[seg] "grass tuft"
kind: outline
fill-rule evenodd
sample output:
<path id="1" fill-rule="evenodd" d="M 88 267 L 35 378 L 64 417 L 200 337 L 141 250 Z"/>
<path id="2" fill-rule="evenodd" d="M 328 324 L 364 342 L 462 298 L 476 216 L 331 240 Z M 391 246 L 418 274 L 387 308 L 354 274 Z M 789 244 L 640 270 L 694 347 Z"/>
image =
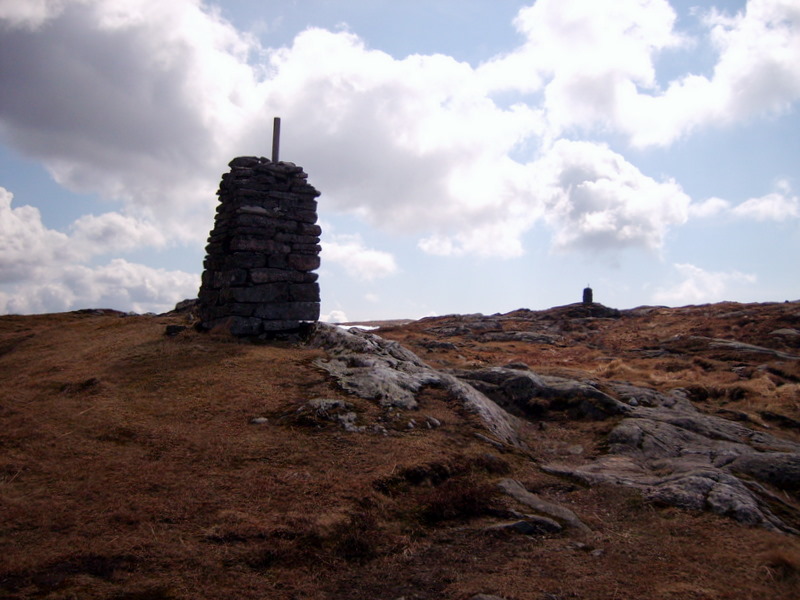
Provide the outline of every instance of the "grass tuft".
<path id="1" fill-rule="evenodd" d="M 329 540 L 334 555 L 347 561 L 363 564 L 377 557 L 383 544 L 384 536 L 379 527 L 376 516 L 370 512 L 360 512 L 350 514 L 347 520 L 335 526 Z"/>
<path id="2" fill-rule="evenodd" d="M 793 548 L 781 548 L 774 549 L 764 554 L 762 558 L 764 565 L 771 579 L 783 582 L 796 582 L 800 584 L 800 550 Z"/>
<path id="3" fill-rule="evenodd" d="M 465 521 L 492 513 L 496 507 L 499 492 L 496 486 L 467 477 L 460 477 L 448 481 L 437 487 L 422 493 L 419 499 L 420 519 L 424 525 L 436 525 L 446 521 Z"/>

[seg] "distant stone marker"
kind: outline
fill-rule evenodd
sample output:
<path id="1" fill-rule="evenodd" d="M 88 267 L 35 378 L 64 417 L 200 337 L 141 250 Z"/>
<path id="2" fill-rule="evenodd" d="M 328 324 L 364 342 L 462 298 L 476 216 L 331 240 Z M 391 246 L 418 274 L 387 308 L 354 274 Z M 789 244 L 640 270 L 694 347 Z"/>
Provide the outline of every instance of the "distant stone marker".
<path id="1" fill-rule="evenodd" d="M 220 199 L 214 227 L 210 234 L 198 302 L 199 328 L 207 330 L 220 327 L 237 336 L 265 339 L 298 335 L 310 324 L 318 321 L 320 310 L 320 292 L 315 271 L 320 265 L 319 227 L 316 223 L 318 191 L 307 182 L 307 175 L 301 167 L 289 162 L 275 162 L 263 157 L 237 157 L 229 163 L 231 170 L 223 175 L 218 194 Z"/>
<path id="2" fill-rule="evenodd" d="M 583 291 L 583 304 L 592 304 L 593 302 L 593 292 L 591 288 L 587 286 Z"/>

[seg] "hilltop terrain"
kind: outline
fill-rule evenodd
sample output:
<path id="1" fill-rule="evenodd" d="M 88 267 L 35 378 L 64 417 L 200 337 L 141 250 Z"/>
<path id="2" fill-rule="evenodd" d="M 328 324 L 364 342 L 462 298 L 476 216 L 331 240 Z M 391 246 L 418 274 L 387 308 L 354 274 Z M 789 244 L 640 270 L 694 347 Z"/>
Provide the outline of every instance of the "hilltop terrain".
<path id="1" fill-rule="evenodd" d="M 213 598 L 415 600 L 493 598 L 512 600 L 619 599 L 796 599 L 800 580 L 800 302 L 754 304 L 725 303 L 679 308 L 649 307 L 619 311 L 596 304 L 492 315 L 455 315 L 384 324 L 371 333 L 321 324 L 307 343 L 252 344 L 229 337 L 222 328 L 204 334 L 193 330 L 191 311 L 139 317 L 108 310 L 0 318 L 0 420 L 0 598 L 143 600 Z"/>

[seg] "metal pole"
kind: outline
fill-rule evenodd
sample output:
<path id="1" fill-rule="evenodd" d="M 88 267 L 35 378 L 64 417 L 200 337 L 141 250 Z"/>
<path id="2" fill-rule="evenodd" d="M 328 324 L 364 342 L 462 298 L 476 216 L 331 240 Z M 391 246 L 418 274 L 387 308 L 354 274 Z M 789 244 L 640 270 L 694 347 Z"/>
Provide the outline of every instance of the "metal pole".
<path id="1" fill-rule="evenodd" d="M 280 131 L 280 117 L 275 117 L 273 127 L 272 154 L 272 162 L 279 162 Z"/>

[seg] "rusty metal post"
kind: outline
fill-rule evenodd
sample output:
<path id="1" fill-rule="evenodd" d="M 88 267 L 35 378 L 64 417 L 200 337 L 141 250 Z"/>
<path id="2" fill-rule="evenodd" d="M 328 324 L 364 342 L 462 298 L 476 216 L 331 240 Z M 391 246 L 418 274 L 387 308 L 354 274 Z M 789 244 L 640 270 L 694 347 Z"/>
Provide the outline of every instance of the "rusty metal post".
<path id="1" fill-rule="evenodd" d="M 272 162 L 276 163 L 279 162 L 280 131 L 280 117 L 274 117 L 273 129 L 272 152 Z"/>

